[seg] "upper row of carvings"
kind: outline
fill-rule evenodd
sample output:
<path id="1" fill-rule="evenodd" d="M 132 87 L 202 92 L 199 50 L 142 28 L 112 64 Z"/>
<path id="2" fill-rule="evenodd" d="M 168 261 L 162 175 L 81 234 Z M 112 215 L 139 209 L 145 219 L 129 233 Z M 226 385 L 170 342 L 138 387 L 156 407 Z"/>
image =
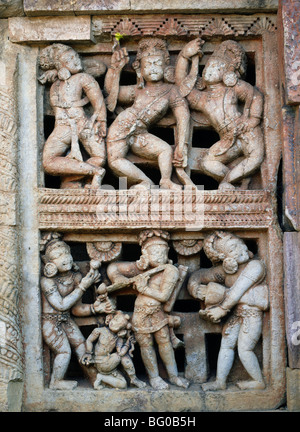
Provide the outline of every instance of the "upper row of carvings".
<path id="1" fill-rule="evenodd" d="M 121 19 L 117 22 L 111 18 L 101 19 L 102 33 L 108 30 L 115 36 L 109 67 L 98 57 L 82 59 L 74 49 L 67 45 L 57 43 L 40 50 L 39 63 L 42 72 L 38 80 L 43 84 L 50 83 L 48 113 L 55 115 L 55 125 L 48 127 L 43 153 L 43 165 L 46 173 L 61 178 L 60 188 L 100 188 L 107 170 L 117 178 L 125 179 L 127 188 L 148 189 L 155 185 L 157 177 L 162 189 L 181 190 L 184 185 L 196 186 L 190 176 L 192 166 L 196 166 L 196 170 L 216 182 L 216 188 L 223 190 L 248 189 L 251 179 L 259 170 L 264 158 L 264 140 L 261 125 L 263 114 L 263 93 L 255 86 L 247 82 L 247 55 L 241 43 L 227 38 L 232 34 L 258 33 L 258 28 L 271 31 L 276 27 L 270 18 L 246 17 L 234 27 L 227 18 L 212 18 L 201 32 L 204 39 L 198 37 L 187 42 L 171 65 L 167 42 L 162 36 L 172 34 L 176 36 L 187 34 L 184 19 L 165 18 L 160 25 L 158 20 L 143 21 L 145 27 L 154 37 L 139 37 L 147 33 L 132 19 Z M 195 126 L 191 112 L 200 115 L 200 127 L 212 131 L 214 142 L 197 144 L 198 152 L 193 154 L 193 137 Z M 226 40 L 215 42 L 213 52 L 203 57 L 206 35 L 216 34 L 212 28 L 221 29 Z M 120 46 L 120 39 L 125 36 L 139 36 L 134 60 L 130 57 L 126 49 L 126 37 Z M 157 134 L 153 128 L 157 125 L 170 128 L 175 136 Z M 136 78 L 122 81 L 122 72 L 130 69 Z M 192 18 L 187 16 L 189 35 L 193 34 Z M 94 21 L 94 34 L 97 34 L 97 21 Z M 103 76 L 103 88 L 98 84 Z M 160 178 L 151 174 L 159 171 Z"/>

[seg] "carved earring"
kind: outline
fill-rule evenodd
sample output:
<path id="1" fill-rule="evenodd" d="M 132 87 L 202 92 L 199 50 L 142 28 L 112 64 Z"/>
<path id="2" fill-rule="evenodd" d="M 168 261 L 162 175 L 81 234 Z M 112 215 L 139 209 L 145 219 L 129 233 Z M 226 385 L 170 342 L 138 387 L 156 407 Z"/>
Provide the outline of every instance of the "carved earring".
<path id="1" fill-rule="evenodd" d="M 70 71 L 66 68 L 62 67 L 64 68 L 60 68 L 58 72 L 58 78 L 61 80 L 65 80 L 69 79 L 71 75 Z"/>
<path id="2" fill-rule="evenodd" d="M 235 72 L 231 71 L 227 71 L 229 72 L 225 72 L 223 76 L 223 80 L 224 84 L 228 87 L 232 87 L 235 86 L 238 80 L 238 78 Z"/>
<path id="3" fill-rule="evenodd" d="M 49 262 L 44 266 L 44 270 L 43 271 L 45 276 L 50 278 L 54 277 L 57 273 L 58 271 L 57 266 L 53 263 Z"/>
<path id="4" fill-rule="evenodd" d="M 225 258 L 222 265 L 224 270 L 227 274 L 232 274 L 236 273 L 238 269 L 238 265 L 237 261 L 233 258 Z"/>

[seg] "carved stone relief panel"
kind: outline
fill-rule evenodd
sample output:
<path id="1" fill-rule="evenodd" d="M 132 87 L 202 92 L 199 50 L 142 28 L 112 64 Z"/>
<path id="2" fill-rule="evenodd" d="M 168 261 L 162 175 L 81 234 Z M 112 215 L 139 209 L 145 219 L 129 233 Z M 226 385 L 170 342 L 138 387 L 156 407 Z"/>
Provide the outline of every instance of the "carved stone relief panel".
<path id="1" fill-rule="evenodd" d="M 100 406 L 102 411 L 135 410 L 191 410 L 270 409 L 279 406 L 284 396 L 284 349 L 281 294 L 282 274 L 281 241 L 275 202 L 277 172 L 281 156 L 278 123 L 279 110 L 276 59 L 276 22 L 273 16 L 163 15 L 118 16 L 109 15 L 91 18 L 93 43 L 77 44 L 53 37 L 51 44 L 41 36 L 34 41 L 38 48 L 36 85 L 43 97 L 39 99 L 39 113 L 43 115 L 44 138 L 39 150 L 43 174 L 38 185 L 38 226 L 40 237 L 40 310 L 33 316 L 35 331 L 41 335 L 41 369 L 29 372 L 38 377 L 43 386 L 38 395 L 27 389 L 25 404 L 28 410 L 70 409 L 88 411 Z M 22 35 L 22 43 L 33 43 L 30 27 Z M 16 27 L 16 21 L 11 21 L 11 33 Z M 37 294 L 32 289 L 27 300 Z"/>

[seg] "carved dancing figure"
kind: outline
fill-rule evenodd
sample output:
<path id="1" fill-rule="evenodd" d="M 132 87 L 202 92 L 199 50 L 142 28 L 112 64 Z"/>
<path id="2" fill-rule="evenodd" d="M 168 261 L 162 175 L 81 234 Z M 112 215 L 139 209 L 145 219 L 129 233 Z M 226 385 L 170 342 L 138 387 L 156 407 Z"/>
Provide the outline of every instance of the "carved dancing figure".
<path id="1" fill-rule="evenodd" d="M 53 368 L 49 388 L 60 390 L 70 390 L 77 386 L 78 382 L 64 379 L 71 357 L 71 347 L 73 348 L 79 360 L 85 352 L 85 339 L 70 313 L 76 316 L 88 316 L 100 313 L 111 313 L 113 309 L 111 304 L 97 299 L 93 304 L 86 304 L 81 302 L 81 298 L 87 289 L 99 280 L 98 262 L 92 261 L 90 270 L 85 277 L 79 272 L 77 266 L 73 261 L 69 246 L 54 233 L 50 235 L 48 240 L 43 241 L 42 247 L 44 267 L 43 269 L 44 275 L 41 279 L 42 303 L 42 332 L 44 340 L 54 354 Z M 84 368 L 84 371 L 93 382 L 96 377 L 95 368 Z"/>
<path id="2" fill-rule="evenodd" d="M 81 363 L 87 366 L 91 364 L 95 364 L 97 371 L 97 377 L 94 383 L 94 388 L 97 390 L 104 388 L 102 384 L 121 389 L 127 388 L 127 383 L 125 378 L 117 368 L 122 365 L 130 380 L 130 384 L 140 388 L 144 387 L 147 385 L 136 377 L 135 369 L 131 358 L 133 354 L 135 340 L 131 332 L 130 316 L 122 313 L 121 311 L 117 311 L 113 314 L 107 315 L 106 320 L 106 326 L 102 326 L 95 328 L 87 339 L 86 344 L 86 352 L 81 359 Z"/>
<path id="3" fill-rule="evenodd" d="M 264 282 L 266 272 L 264 263 L 250 252 L 243 240 L 231 233 L 217 231 L 204 238 L 204 250 L 207 256 L 214 264 L 213 268 L 196 270 L 191 276 L 188 283 L 188 290 L 193 297 L 205 301 L 206 308 L 198 313 L 201 317 L 216 323 L 229 314 L 222 329 L 222 340 L 218 357 L 216 381 L 204 383 L 201 387 L 205 390 L 213 390 L 226 389 L 226 381 L 233 364 L 236 345 L 240 359 L 252 380 L 238 382 L 237 385 L 242 389 L 264 389 L 265 385 L 259 363 L 254 350 L 262 332 L 263 311 L 268 310 L 268 289 Z"/>
<path id="4" fill-rule="evenodd" d="M 168 315 L 168 311 L 181 286 L 179 271 L 168 259 L 168 246 L 169 234 L 159 230 L 141 232 L 140 239 L 140 244 L 142 248 L 142 254 L 140 260 L 133 262 L 115 262 L 108 265 L 107 274 L 113 285 L 107 287 L 108 292 L 127 287 L 131 284 L 138 292 L 135 302 L 132 320 L 132 325 L 136 340 L 140 347 L 143 362 L 149 377 L 150 385 L 155 389 L 160 390 L 169 388 L 168 384 L 159 376 L 158 364 L 154 344 L 156 340 L 160 356 L 166 368 L 170 382 L 180 387 L 187 388 L 190 383 L 184 378 L 179 377 L 171 338 L 169 325 L 174 325 L 174 317 Z"/>
<path id="5" fill-rule="evenodd" d="M 146 38 L 139 43 L 136 58 L 133 66 L 137 73 L 138 85 L 119 86 L 119 78 L 122 69 L 129 60 L 126 49 L 119 49 L 112 54 L 111 65 L 107 72 L 105 79 L 105 89 L 108 94 L 108 98 L 114 94 L 120 104 L 132 105 L 120 113 L 109 128 L 107 138 L 107 151 L 108 165 L 117 176 L 126 178 L 133 188 L 150 188 L 153 182 L 144 172 L 127 159 L 129 148 L 135 154 L 145 159 L 157 161 L 161 173 L 160 188 L 179 190 L 183 187 L 171 181 L 173 166 L 184 169 L 187 165 L 187 145 L 189 133 L 189 110 L 186 100 L 181 96 L 177 87 L 173 84 L 164 82 L 164 77 L 168 74 L 169 55 L 165 41 L 157 38 Z M 173 111 L 177 126 L 177 142 L 174 154 L 171 145 L 147 131 L 151 126 L 156 124 L 166 113 L 170 107 Z M 112 103 L 112 110 L 116 103 Z"/>
<path id="6" fill-rule="evenodd" d="M 204 68 L 201 79 L 196 82 L 198 70 L 199 55 L 202 56 L 201 47 L 203 42 L 199 38 L 187 44 L 178 56 L 176 71 L 176 84 L 184 89 L 191 110 L 201 111 L 206 116 L 220 137 L 219 141 L 210 147 L 200 164 L 202 171 L 219 182 L 219 189 L 226 190 L 234 190 L 237 183 L 242 182 L 242 187 L 246 188 L 249 183 L 249 178 L 260 166 L 264 157 L 264 141 L 260 125 L 263 107 L 263 97 L 259 90 L 241 79 L 246 72 L 247 58 L 243 48 L 239 43 L 229 40 L 222 42 L 209 58 Z M 189 75 L 188 70 L 190 60 L 192 60 L 192 67 Z M 192 89 L 185 84 L 197 83 Z M 239 102 L 244 104 L 242 113 L 239 108 Z M 227 165 L 234 161 L 237 163 L 232 168 Z"/>
<path id="7" fill-rule="evenodd" d="M 105 173 L 103 166 L 106 158 L 106 154 L 104 139 L 106 135 L 106 108 L 103 96 L 97 81 L 90 75 L 84 72 L 81 60 L 77 52 L 70 47 L 62 44 L 54 44 L 42 50 L 39 59 L 41 69 L 45 71 L 39 79 L 43 85 L 48 81 L 53 82 L 50 91 L 50 103 L 55 113 L 55 126 L 53 131 L 46 141 L 43 152 L 43 164 L 45 171 L 49 174 L 62 177 L 61 188 L 77 188 L 82 187 L 82 179 L 87 180 L 86 187 L 99 188 Z M 83 107 L 89 103 L 93 106 L 93 113 L 90 118 L 86 115 Z M 79 140 L 90 157 L 84 162 L 79 145 Z"/>

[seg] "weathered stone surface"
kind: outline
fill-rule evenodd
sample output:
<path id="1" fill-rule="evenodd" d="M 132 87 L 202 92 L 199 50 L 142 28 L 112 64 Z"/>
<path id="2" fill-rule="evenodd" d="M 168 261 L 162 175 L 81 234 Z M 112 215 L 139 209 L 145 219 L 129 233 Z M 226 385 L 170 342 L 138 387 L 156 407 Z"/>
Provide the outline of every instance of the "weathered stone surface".
<path id="1" fill-rule="evenodd" d="M 18 311 L 18 305 L 20 281 L 18 264 L 19 260 L 18 222 L 16 203 L 18 196 L 18 170 L 17 166 L 18 136 L 17 126 L 18 118 L 17 109 L 18 105 L 17 98 L 17 84 L 16 80 L 17 66 L 17 49 L 7 40 L 7 20 L 0 20 L 0 33 L 3 38 L 1 42 L 0 59 L 1 70 L 0 91 L 0 192 L 1 199 L 0 204 L 0 254 L 1 258 L 0 273 L 0 392 L 0 411 L 6 411 L 10 409 L 10 400 L 9 385 L 11 381 L 18 381 L 22 379 L 22 366 L 21 357 L 22 353 Z"/>
<path id="2" fill-rule="evenodd" d="M 299 141 L 300 119 L 300 109 L 286 105 L 282 110 L 282 137 L 283 159 L 283 177 L 284 189 L 283 210 L 284 216 L 283 221 L 284 225 L 287 230 L 300 230 L 300 193 L 299 189 L 300 179 L 300 169 L 299 164 L 300 152 Z"/>
<path id="3" fill-rule="evenodd" d="M 289 367 L 300 369 L 300 271 L 299 267 L 300 255 L 300 232 L 284 232 L 284 238 L 285 286 L 285 301 L 286 323 L 286 329 L 288 352 L 288 361 Z"/>
<path id="4" fill-rule="evenodd" d="M 24 15 L 23 6 L 23 1 L 21 0 L 0 0 L 0 18 L 5 18 L 13 16 L 22 16 Z"/>
<path id="5" fill-rule="evenodd" d="M 122 12 L 126 11 L 139 12 L 143 11 L 160 12 L 177 12 L 184 11 L 205 13 L 216 12 L 226 13 L 239 11 L 239 13 L 247 12 L 276 11 L 278 6 L 278 0 L 254 0 L 250 2 L 247 0 L 235 0 L 231 1 L 225 0 L 215 0 L 208 2 L 205 0 L 189 0 L 183 3 L 179 0 L 162 0 L 157 0 L 150 2 L 143 0 L 96 0 L 88 1 L 76 0 L 71 2 L 64 0 L 24 0 L 24 10 L 26 15 L 44 15 L 67 14 L 72 14 L 89 13 L 94 15 L 112 12 Z"/>
<path id="6" fill-rule="evenodd" d="M 40 15 L 53 15 L 72 14 L 76 15 L 81 14 L 88 14 L 109 13 L 121 11 L 123 12 L 130 9 L 130 0 L 91 0 L 87 1 L 79 0 L 72 1 L 60 0 L 43 0 L 39 1 L 35 0 L 24 0 L 24 8 L 25 14 L 29 16 Z"/>
<path id="7" fill-rule="evenodd" d="M 15 17 L 9 19 L 9 34 L 11 42 L 22 43 L 44 42 L 57 41 L 62 42 L 66 41 L 75 42 L 89 42 L 92 40 L 91 29 L 91 21 L 89 16 L 71 17 L 47 17 L 32 18 L 26 17 L 22 18 Z"/>
<path id="8" fill-rule="evenodd" d="M 300 104 L 300 49 L 299 45 L 300 29 L 300 4 L 298 0 L 280 0 L 279 16 L 280 30 L 279 34 L 280 36 L 279 43 L 280 51 L 283 55 L 282 64 L 283 65 L 285 82 L 284 81 L 286 104 Z"/>
<path id="9" fill-rule="evenodd" d="M 287 368 L 287 407 L 289 411 L 295 411 L 299 412 L 300 410 L 300 369 L 295 369 Z"/>
<path id="10" fill-rule="evenodd" d="M 256 1 L 232 0 L 234 1 L 222 0 L 215 0 L 208 2 L 204 0 L 189 0 L 183 3 L 179 0 L 167 0 L 169 1 L 160 0 L 150 3 L 146 0 L 131 0 L 131 9 L 134 11 L 148 11 L 153 10 L 168 11 L 176 11 L 185 10 L 191 12 L 196 11 L 201 13 L 208 12 L 216 12 L 227 13 L 236 11 L 238 7 L 240 12 L 256 12 L 264 8 L 264 10 L 276 10 L 279 2 L 275 0 Z"/>

